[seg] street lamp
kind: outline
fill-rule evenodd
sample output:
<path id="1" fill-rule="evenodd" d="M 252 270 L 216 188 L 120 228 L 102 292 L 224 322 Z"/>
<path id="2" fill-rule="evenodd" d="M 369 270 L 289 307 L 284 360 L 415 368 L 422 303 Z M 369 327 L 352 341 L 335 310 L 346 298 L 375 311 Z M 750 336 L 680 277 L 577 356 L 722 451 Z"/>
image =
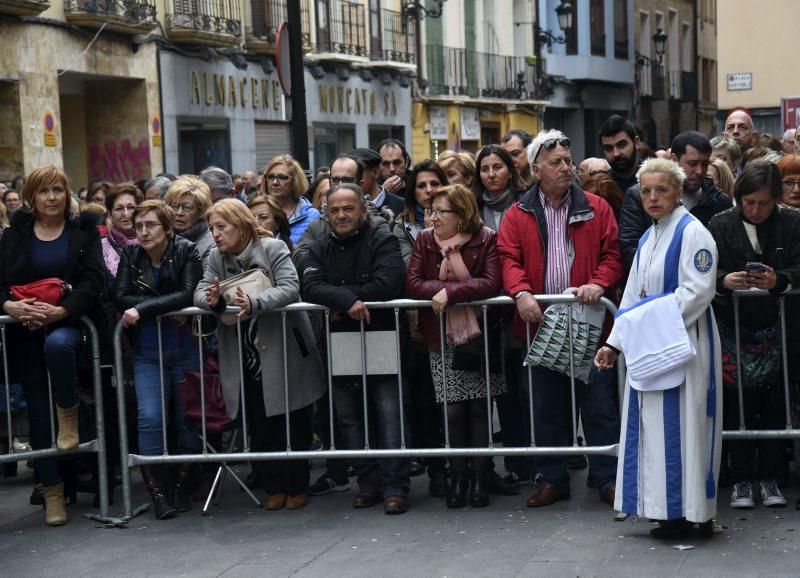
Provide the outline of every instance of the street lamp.
<path id="1" fill-rule="evenodd" d="M 443 12 L 443 5 L 446 0 L 433 0 L 434 8 L 426 8 L 425 2 L 417 0 L 407 0 L 402 4 L 401 13 L 403 21 L 421 20 L 425 17 L 437 19 L 441 17 Z"/>
<path id="2" fill-rule="evenodd" d="M 542 28 L 536 24 L 534 31 L 536 40 L 538 44 L 545 44 L 550 48 L 554 44 L 565 44 L 566 40 L 565 35 L 571 31 L 573 26 L 573 7 L 571 3 L 566 0 L 563 0 L 555 9 L 559 27 L 565 34 L 557 37 L 550 31 Z"/>
<path id="3" fill-rule="evenodd" d="M 658 28 L 656 33 L 652 37 L 653 42 L 657 58 L 655 59 L 649 57 L 636 51 L 635 56 L 637 65 L 641 67 L 646 64 L 651 65 L 656 64 L 661 66 L 665 52 L 666 42 L 669 36 L 660 28 Z"/>

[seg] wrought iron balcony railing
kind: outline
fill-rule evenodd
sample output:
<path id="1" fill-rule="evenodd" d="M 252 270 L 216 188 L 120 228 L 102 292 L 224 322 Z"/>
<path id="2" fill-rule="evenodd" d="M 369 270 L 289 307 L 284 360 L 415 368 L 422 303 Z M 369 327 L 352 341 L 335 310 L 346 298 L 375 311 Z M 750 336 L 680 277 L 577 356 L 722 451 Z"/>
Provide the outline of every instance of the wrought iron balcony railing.
<path id="1" fill-rule="evenodd" d="M 172 11 L 167 17 L 167 24 L 170 37 L 177 41 L 224 46 L 235 45 L 242 34 L 240 7 L 238 0 L 171 0 Z"/>
<path id="2" fill-rule="evenodd" d="M 155 0 L 65 0 L 64 5 L 66 19 L 75 25 L 97 28 L 105 24 L 107 28 L 118 32 L 136 34 L 147 31 L 155 27 L 157 23 Z"/>
<path id="3" fill-rule="evenodd" d="M 252 19 L 247 30 L 248 47 L 259 52 L 273 53 L 279 26 L 287 20 L 287 0 L 250 0 L 251 14 Z M 304 48 L 310 50 L 311 46 L 309 7 L 309 0 L 301 0 L 302 35 Z"/>
<path id="4" fill-rule="evenodd" d="M 370 35 L 371 39 L 370 46 L 370 58 L 374 60 L 394 62 L 408 64 L 416 64 L 416 30 L 414 26 L 405 22 L 400 12 L 385 9 L 381 10 L 370 10 Z"/>
<path id="5" fill-rule="evenodd" d="M 361 57 L 368 57 L 364 5 L 341 2 L 335 9 L 332 3 L 330 11 L 317 9 L 316 14 L 316 36 L 315 51 L 321 53 L 330 53 Z"/>
<path id="6" fill-rule="evenodd" d="M 529 99 L 534 98 L 536 86 L 535 69 L 527 65 L 526 58 L 479 52 L 466 49 L 432 45 L 427 47 L 429 95 L 467 96 L 477 98 Z"/>
<path id="7" fill-rule="evenodd" d="M 666 81 L 663 66 L 656 63 L 652 63 L 646 62 L 641 65 L 639 76 L 639 97 L 652 100 L 666 100 Z"/>
<path id="8" fill-rule="evenodd" d="M 0 0 L 0 14 L 9 14 L 17 16 L 34 16 L 39 14 L 51 6 L 49 0 Z"/>

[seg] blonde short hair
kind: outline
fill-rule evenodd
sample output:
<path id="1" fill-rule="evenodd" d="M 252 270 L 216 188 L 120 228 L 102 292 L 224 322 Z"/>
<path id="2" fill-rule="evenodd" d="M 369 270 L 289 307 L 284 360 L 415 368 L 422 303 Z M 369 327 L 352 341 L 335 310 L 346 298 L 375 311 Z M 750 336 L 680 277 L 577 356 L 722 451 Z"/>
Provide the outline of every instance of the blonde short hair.
<path id="1" fill-rule="evenodd" d="M 669 175 L 671 183 L 678 188 L 682 188 L 686 177 L 685 173 L 678 163 L 670 159 L 650 158 L 644 161 L 636 174 L 637 181 L 641 182 L 641 176 L 645 174 L 654 173 L 665 173 Z"/>
<path id="2" fill-rule="evenodd" d="M 199 211 L 200 215 L 204 215 L 212 203 L 211 192 L 209 186 L 203 181 L 197 177 L 192 175 L 181 175 L 172 182 L 167 191 L 164 197 L 164 202 L 168 205 L 177 204 L 182 196 L 189 195 L 192 199 Z"/>
<path id="3" fill-rule="evenodd" d="M 293 200 L 298 201 L 303 194 L 305 194 L 309 187 L 309 183 L 301 166 L 291 155 L 286 154 L 274 157 L 267 165 L 264 170 L 263 174 L 262 191 L 267 195 L 268 187 L 267 176 L 275 165 L 284 165 L 288 167 L 292 176 L 292 190 L 291 192 Z"/>
<path id="4" fill-rule="evenodd" d="M 222 199 L 210 207 L 205 213 L 205 218 L 208 222 L 215 214 L 219 216 L 228 223 L 241 231 L 246 243 L 256 240 L 261 237 L 266 237 L 270 234 L 260 227 L 255 217 L 249 208 L 243 203 L 236 199 Z"/>
<path id="5" fill-rule="evenodd" d="M 466 151 L 459 151 L 445 150 L 439 156 L 436 163 L 445 171 L 452 168 L 462 174 L 468 183 L 474 182 L 476 174 L 476 166 L 474 156 L 470 153 Z"/>

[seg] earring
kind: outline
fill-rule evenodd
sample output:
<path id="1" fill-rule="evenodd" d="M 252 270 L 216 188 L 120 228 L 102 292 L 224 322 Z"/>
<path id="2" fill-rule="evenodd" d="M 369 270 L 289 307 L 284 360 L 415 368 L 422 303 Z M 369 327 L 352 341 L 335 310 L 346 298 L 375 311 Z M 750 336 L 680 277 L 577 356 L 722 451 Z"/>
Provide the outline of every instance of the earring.
<path id="1" fill-rule="evenodd" d="M 461 224 L 460 220 L 457 226 L 457 230 L 460 231 L 461 231 L 462 226 L 462 222 Z"/>

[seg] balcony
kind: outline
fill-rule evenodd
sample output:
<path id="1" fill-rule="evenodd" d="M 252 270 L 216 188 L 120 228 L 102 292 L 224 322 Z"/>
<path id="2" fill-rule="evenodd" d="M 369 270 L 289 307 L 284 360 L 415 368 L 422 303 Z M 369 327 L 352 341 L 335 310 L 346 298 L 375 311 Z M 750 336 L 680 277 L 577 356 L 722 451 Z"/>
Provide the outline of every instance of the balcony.
<path id="1" fill-rule="evenodd" d="M 50 2 L 46 0 L 0 0 L 0 14 L 9 14 L 17 16 L 34 16 L 39 14 L 50 7 Z"/>
<path id="2" fill-rule="evenodd" d="M 274 54 L 278 30 L 281 24 L 287 20 L 287 0 L 250 0 L 251 12 L 251 26 L 246 29 L 246 46 L 248 50 L 261 54 Z M 303 47 L 306 52 L 311 50 L 310 22 L 308 0 L 301 0 L 301 12 Z"/>
<path id="3" fill-rule="evenodd" d="M 660 100 L 665 100 L 666 81 L 663 66 L 648 63 L 644 63 L 639 70 L 639 95 L 641 99 Z"/>
<path id="4" fill-rule="evenodd" d="M 366 62 L 368 57 L 367 38 L 365 19 L 365 9 L 362 4 L 339 3 L 336 10 L 316 10 L 316 27 L 315 59 L 350 62 Z"/>
<path id="5" fill-rule="evenodd" d="M 120 33 L 134 35 L 147 33 L 157 25 L 155 0 L 65 0 L 64 7 L 66 20 L 75 25 L 90 28 L 99 28 L 105 24 L 106 29 Z"/>
<path id="6" fill-rule="evenodd" d="M 432 45 L 428 47 L 429 95 L 524 100 L 534 98 L 536 82 L 534 68 L 528 66 L 525 58 L 478 52 L 466 49 Z"/>
<path id="7" fill-rule="evenodd" d="M 384 9 L 379 11 L 370 9 L 371 34 L 370 39 L 370 58 L 374 64 L 394 68 L 416 69 L 416 30 L 413 24 L 405 23 L 400 12 Z"/>
<path id="8" fill-rule="evenodd" d="M 173 42 L 224 48 L 239 46 L 242 36 L 241 18 L 238 0 L 171 0 L 171 5 L 172 12 L 167 15 L 167 34 Z"/>

